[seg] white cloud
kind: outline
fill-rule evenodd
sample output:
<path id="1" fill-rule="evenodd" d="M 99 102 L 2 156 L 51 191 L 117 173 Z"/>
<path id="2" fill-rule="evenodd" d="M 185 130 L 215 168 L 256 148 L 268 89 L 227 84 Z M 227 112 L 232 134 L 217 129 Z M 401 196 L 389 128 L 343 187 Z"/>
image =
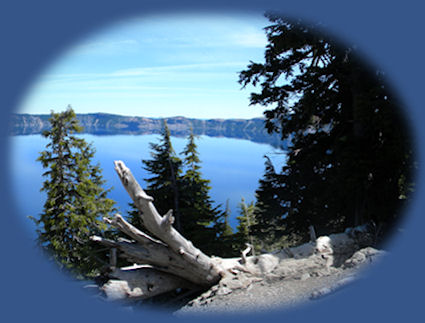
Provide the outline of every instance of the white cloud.
<path id="1" fill-rule="evenodd" d="M 111 73 L 110 76 L 139 76 L 160 73 L 187 70 L 185 71 L 194 70 L 206 70 L 210 69 L 223 67 L 225 68 L 229 67 L 233 67 L 238 68 L 245 67 L 246 62 L 220 62 L 216 63 L 208 63 L 186 64 L 170 65 L 151 67 L 146 67 L 126 69 L 116 71 Z"/>
<path id="2" fill-rule="evenodd" d="M 102 41 L 93 41 L 84 43 L 71 48 L 69 54 L 74 55 L 99 54 L 116 54 L 121 52 L 135 50 L 139 44 L 138 40 L 130 39 L 123 39 L 125 40 Z"/>
<path id="3" fill-rule="evenodd" d="M 69 103 L 82 111 L 93 111 L 95 106 L 104 111 L 119 109 L 125 114 L 141 106 L 154 107 L 152 114 L 159 112 L 160 105 L 165 112 L 174 107 L 184 111 L 204 109 L 213 115 L 225 117 L 231 114 L 251 115 L 253 110 L 247 108 L 249 91 L 240 91 L 237 73 L 246 68 L 249 60 L 257 61 L 263 59 L 266 38 L 261 28 L 265 25 L 263 19 L 248 19 L 219 16 L 213 17 L 180 17 L 145 20 L 114 27 L 87 38 L 78 46 L 71 48 L 69 52 L 39 79 L 23 108 L 29 110 L 41 107 L 48 110 L 52 107 L 62 107 Z"/>
<path id="4" fill-rule="evenodd" d="M 231 35 L 231 37 L 237 45 L 239 45 L 245 47 L 261 48 L 265 48 L 267 41 L 266 37 L 264 33 L 256 32 L 249 32 L 247 33 L 238 33 Z"/>

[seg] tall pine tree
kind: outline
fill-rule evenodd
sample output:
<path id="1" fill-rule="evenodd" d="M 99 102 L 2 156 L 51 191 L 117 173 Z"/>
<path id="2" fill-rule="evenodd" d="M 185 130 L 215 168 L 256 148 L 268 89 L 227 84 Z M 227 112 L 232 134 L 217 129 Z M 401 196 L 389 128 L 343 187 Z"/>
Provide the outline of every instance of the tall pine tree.
<path id="1" fill-rule="evenodd" d="M 219 231 L 222 232 L 222 236 L 225 237 L 229 237 L 233 235 L 233 230 L 231 226 L 230 225 L 229 221 L 231 214 L 230 205 L 230 201 L 228 198 L 226 201 L 226 207 L 223 216 L 223 229 Z"/>
<path id="2" fill-rule="evenodd" d="M 276 171 L 269 157 L 264 156 L 266 160 L 265 163 L 265 172 L 259 183 L 259 187 L 256 191 L 256 200 L 254 213 L 256 221 L 250 228 L 251 234 L 260 242 L 263 249 L 272 249 L 276 248 L 278 243 L 282 238 L 284 232 L 283 221 L 283 216 L 285 213 L 285 209 L 280 198 L 280 192 L 284 186 L 280 181 L 280 176 Z"/>
<path id="3" fill-rule="evenodd" d="M 214 204 L 209 194 L 210 188 L 209 181 L 202 177 L 199 155 L 195 141 L 195 137 L 192 130 L 188 138 L 188 142 L 182 153 L 183 160 L 177 156 L 172 146 L 170 134 L 166 121 L 164 121 L 164 126 L 159 143 L 151 144 L 151 160 L 143 160 L 144 168 L 151 176 L 146 179 L 147 185 L 146 192 L 155 198 L 155 205 L 161 215 L 172 209 L 175 220 L 174 227 L 207 254 L 227 255 L 224 249 L 224 230 L 229 228 L 223 223 L 224 215 Z M 138 227 L 143 227 L 138 210 L 132 204 L 132 209 L 129 213 L 129 221 Z M 232 247 L 230 243 L 229 253 Z"/>
<path id="4" fill-rule="evenodd" d="M 244 249 L 246 244 L 250 244 L 253 248 L 253 253 L 255 254 L 254 250 L 259 248 L 256 240 L 251 233 L 252 226 L 256 224 L 255 213 L 255 205 L 253 201 L 247 204 L 244 198 L 242 198 L 239 204 L 240 216 L 236 217 L 239 223 L 237 227 L 237 231 L 234 236 L 235 242 L 235 249 L 240 251 L 240 250 Z"/>
<path id="5" fill-rule="evenodd" d="M 176 154 L 172 145 L 170 136 L 170 132 L 166 121 L 164 119 L 164 125 L 159 143 L 150 143 L 152 160 L 142 160 L 145 169 L 152 176 L 144 180 L 147 182 L 146 193 L 155 198 L 155 206 L 160 214 L 165 214 L 168 210 L 173 209 L 173 213 L 175 220 L 174 226 L 178 231 L 182 231 L 181 221 L 180 202 L 180 198 L 182 166 L 182 161 Z M 130 213 L 133 214 L 132 218 L 136 220 L 137 210 Z"/>
<path id="6" fill-rule="evenodd" d="M 185 172 L 181 179 L 182 186 L 181 187 L 180 198 L 181 212 L 182 216 L 181 221 L 182 226 L 185 236 L 204 251 L 209 254 L 216 254 L 218 243 L 217 238 L 219 233 L 215 231 L 216 225 L 221 214 L 217 207 L 214 207 L 209 192 L 211 188 L 209 185 L 210 181 L 202 177 L 199 155 L 195 141 L 195 137 L 192 128 L 188 138 L 188 142 L 182 153 L 184 157 L 183 162 L 185 168 Z"/>
<path id="7" fill-rule="evenodd" d="M 43 184 L 42 189 L 47 195 L 43 210 L 36 222 L 37 226 L 38 240 L 43 249 L 64 268 L 70 271 L 78 277 L 92 276 L 96 274 L 106 256 L 100 252 L 100 247 L 88 239 L 92 235 L 103 235 L 106 226 L 100 219 L 111 214 L 114 210 L 115 202 L 107 198 L 108 191 L 103 188 L 105 182 L 102 177 L 101 170 L 98 165 L 93 165 L 92 161 L 95 151 L 93 147 L 74 135 L 82 130 L 78 123 L 74 111 L 69 107 L 64 113 L 51 113 L 50 121 L 51 129 L 44 131 L 42 135 L 49 140 L 45 151 L 41 152 L 38 159 L 47 170 L 43 175 L 46 179 Z"/>
<path id="8" fill-rule="evenodd" d="M 264 63 L 249 63 L 247 70 L 240 72 L 240 83 L 244 86 L 250 84 L 261 87 L 258 91 L 251 94 L 250 103 L 265 106 L 266 129 L 271 133 L 279 133 L 283 139 L 290 139 L 287 165 L 281 170 L 279 198 L 284 209 L 285 226 L 288 233 L 296 233 L 307 241 L 309 237 L 308 228 L 312 224 L 320 235 L 342 230 L 346 227 L 373 222 L 389 231 L 396 223 L 406 202 L 405 188 L 411 186 L 413 168 L 411 139 L 401 112 L 401 105 L 391 92 L 381 71 L 371 69 L 360 60 L 354 46 L 341 46 L 320 33 L 317 25 L 294 21 L 275 15 L 268 15 L 271 25 L 265 28 L 268 41 Z"/>
<path id="9" fill-rule="evenodd" d="M 226 203 L 225 211 L 219 212 L 218 216 L 215 221 L 213 227 L 216 234 L 217 243 L 214 251 L 212 254 L 223 257 L 235 257 L 240 255 L 240 248 L 239 250 L 235 239 L 235 235 L 229 221 L 231 215 L 230 204 L 229 198 L 228 200 L 227 198 Z"/>

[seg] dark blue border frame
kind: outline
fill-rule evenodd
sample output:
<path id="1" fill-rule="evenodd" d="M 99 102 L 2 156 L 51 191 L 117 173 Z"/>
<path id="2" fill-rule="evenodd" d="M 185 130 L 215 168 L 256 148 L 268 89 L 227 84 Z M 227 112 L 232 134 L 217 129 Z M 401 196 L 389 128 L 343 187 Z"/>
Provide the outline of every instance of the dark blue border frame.
<path id="1" fill-rule="evenodd" d="M 387 72 L 390 81 L 406 105 L 406 114 L 411 125 L 417 149 L 417 157 L 420 167 L 424 152 L 422 141 L 425 136 L 423 100 L 424 44 L 422 32 L 425 28 L 420 1 L 305 1 L 226 1 L 216 0 L 212 6 L 209 1 L 200 6 L 198 1 L 133 1 L 76 0 L 72 1 L 23 1 L 3 0 L 0 4 L 0 102 L 2 118 L 0 118 L 0 141 L 2 157 L 0 163 L 2 178 L 0 186 L 1 208 L 1 244 L 0 317 L 15 321 L 60 322 L 82 322 L 86 321 L 111 322 L 137 320 L 179 320 L 160 313 L 132 313 L 90 299 L 40 258 L 17 219 L 8 187 L 8 148 L 7 127 L 9 113 L 18 107 L 21 100 L 38 74 L 68 46 L 90 32 L 117 20 L 137 15 L 175 11 L 207 11 L 262 12 L 267 9 L 274 9 L 291 16 L 321 21 L 341 39 L 356 43 L 372 65 L 377 65 Z M 424 177 L 423 171 L 419 168 L 416 198 L 407 212 L 404 232 L 396 234 L 390 245 L 391 255 L 377 267 L 367 272 L 366 277 L 337 294 L 311 304 L 286 311 L 242 316 L 241 319 L 252 321 L 262 320 L 348 322 L 371 321 L 389 322 L 416 321 L 422 316 L 424 279 L 423 243 L 424 219 L 422 212 L 425 208 L 422 200 Z M 202 321 L 215 320 L 215 316 L 205 316 Z M 224 321 L 236 319 L 235 317 L 221 317 Z"/>

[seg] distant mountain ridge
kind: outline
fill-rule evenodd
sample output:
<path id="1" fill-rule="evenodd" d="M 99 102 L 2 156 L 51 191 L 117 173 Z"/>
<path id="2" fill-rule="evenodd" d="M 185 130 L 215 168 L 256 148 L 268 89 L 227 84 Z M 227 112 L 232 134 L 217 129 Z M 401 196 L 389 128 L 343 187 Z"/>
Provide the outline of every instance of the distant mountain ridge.
<path id="1" fill-rule="evenodd" d="M 246 139 L 251 141 L 270 144 L 276 147 L 286 146 L 277 134 L 271 135 L 266 132 L 264 125 L 264 119 L 260 118 L 246 119 L 196 119 L 183 117 L 153 118 L 130 116 L 126 116 L 103 113 L 92 113 L 88 114 L 77 114 L 77 118 L 84 129 L 83 133 L 102 135 L 132 134 L 136 135 L 151 134 L 159 134 L 163 126 L 163 120 L 166 120 L 172 136 L 188 136 L 191 127 L 196 135 L 205 135 L 213 137 L 222 137 Z M 45 130 L 49 129 L 50 125 L 48 121 L 50 114 L 15 114 L 11 115 L 11 120 L 9 132 L 10 135 L 23 135 L 40 134 Z"/>

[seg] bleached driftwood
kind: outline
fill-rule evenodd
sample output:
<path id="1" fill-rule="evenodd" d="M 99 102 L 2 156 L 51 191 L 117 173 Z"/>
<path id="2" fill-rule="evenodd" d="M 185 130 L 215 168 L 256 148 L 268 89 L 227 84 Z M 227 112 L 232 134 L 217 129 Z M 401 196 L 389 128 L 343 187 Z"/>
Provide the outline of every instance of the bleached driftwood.
<path id="1" fill-rule="evenodd" d="M 125 268 L 115 269 L 110 275 L 111 279 L 102 288 L 109 300 L 130 299 L 145 299 L 171 291 L 180 288 L 193 288 L 194 286 L 185 280 L 174 275 L 159 271 L 150 266 L 142 265 Z"/>
<path id="2" fill-rule="evenodd" d="M 153 198 L 147 195 L 138 183 L 130 171 L 122 161 L 115 161 L 115 169 L 129 195 L 139 210 L 143 224 L 149 234 L 141 231 L 126 221 L 121 215 L 117 214 L 111 219 L 105 217 L 104 221 L 120 230 L 133 240 L 122 239 L 115 241 L 96 236 L 92 236 L 93 240 L 120 251 L 120 255 L 134 263 L 150 266 L 130 271 L 116 270 L 109 275 L 112 280 L 102 288 L 107 295 L 114 299 L 121 298 L 145 298 L 178 288 L 186 288 L 195 286 L 208 287 L 218 282 L 228 267 L 232 267 L 239 260 L 233 259 L 221 262 L 219 258 L 209 257 L 182 236 L 172 225 L 174 221 L 171 210 L 162 217 L 157 211 L 153 203 Z M 146 286 L 152 286 L 152 278 L 156 289 L 148 290 Z M 122 276 L 125 271 L 126 277 Z"/>
<path id="3" fill-rule="evenodd" d="M 190 281 L 202 285 L 207 285 L 216 283 L 220 278 L 220 270 L 211 259 L 194 246 L 191 242 L 187 240 L 176 230 L 172 226 L 174 219 L 170 210 L 165 216 L 161 216 L 157 211 L 153 203 L 153 198 L 147 195 L 138 183 L 130 171 L 122 161 L 115 161 L 115 169 L 122 183 L 136 206 L 141 212 L 143 224 L 149 232 L 162 241 L 173 254 L 172 258 L 184 263 L 184 269 L 189 272 L 191 276 Z"/>
<path id="4" fill-rule="evenodd" d="M 143 232 L 126 221 L 118 213 L 111 219 L 103 219 L 108 223 L 127 235 L 133 240 L 121 239 L 114 241 L 95 236 L 92 239 L 119 251 L 121 256 L 139 265 L 129 268 L 114 269 L 109 275 L 110 280 L 102 288 L 109 299 L 144 299 L 179 288 L 192 289 L 206 288 L 215 285 L 217 290 L 224 288 L 223 292 L 228 293 L 231 288 L 245 288 L 253 281 L 266 277 L 286 277 L 299 278 L 306 277 L 311 274 L 320 275 L 328 273 L 331 267 L 340 264 L 355 252 L 361 244 L 356 230 L 349 230 L 344 233 L 316 238 L 312 235 L 312 241 L 303 245 L 292 248 L 287 248 L 277 253 L 254 256 L 247 256 L 252 246 L 248 245 L 239 258 L 229 258 L 209 257 L 181 235 L 173 226 L 174 220 L 171 209 L 162 217 L 157 211 L 153 203 L 153 198 L 145 193 L 129 170 L 122 161 L 115 161 L 115 169 L 123 185 L 139 211 L 144 227 L 150 234 Z"/>

